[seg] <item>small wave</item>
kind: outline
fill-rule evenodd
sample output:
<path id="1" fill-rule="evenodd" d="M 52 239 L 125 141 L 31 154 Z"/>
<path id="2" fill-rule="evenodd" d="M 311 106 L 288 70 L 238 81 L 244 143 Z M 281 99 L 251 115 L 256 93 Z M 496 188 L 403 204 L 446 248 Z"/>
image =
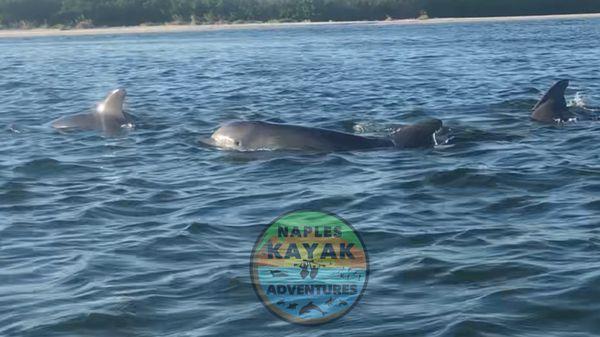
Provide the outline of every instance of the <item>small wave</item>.
<path id="1" fill-rule="evenodd" d="M 10 133 L 12 133 L 19 134 L 23 132 L 19 127 L 14 124 L 10 123 L 6 128 L 6 130 Z"/>
<path id="2" fill-rule="evenodd" d="M 578 107 L 585 108 L 586 106 L 585 98 L 584 97 L 582 93 L 583 92 L 576 92 L 575 96 L 570 100 L 568 101 L 567 105 L 570 107 Z"/>
<path id="3" fill-rule="evenodd" d="M 122 199 L 124 200 L 111 201 L 103 203 L 101 206 L 96 206 L 88 210 L 84 213 L 86 218 L 88 217 L 92 218 L 96 217 L 100 219 L 122 218 L 125 217 L 140 217 L 140 218 L 152 216 L 165 216 L 173 213 L 179 210 L 179 208 L 148 205 L 146 201 L 131 199 Z"/>
<path id="4" fill-rule="evenodd" d="M 97 172 L 102 170 L 98 168 L 76 164 L 65 163 L 51 158 L 42 158 L 38 159 L 32 160 L 18 166 L 13 169 L 14 172 L 36 177 L 49 176 L 55 176 L 65 174 L 71 175 L 75 174 L 93 172 Z"/>
<path id="5" fill-rule="evenodd" d="M 486 283 L 492 284 L 498 282 L 525 278 L 543 274 L 547 272 L 547 268 L 541 267 L 534 264 L 511 261 L 513 262 L 490 263 L 480 263 L 472 265 L 465 265 L 454 268 L 446 275 L 440 278 L 440 282 L 446 284 L 464 284 L 472 282 L 481 284 Z"/>
<path id="6" fill-rule="evenodd" d="M 600 108 L 590 106 L 587 97 L 586 98 L 582 92 L 576 92 L 575 96 L 566 103 L 569 108 L 573 108 L 577 109 L 582 110 L 585 112 L 600 112 Z"/>
<path id="7" fill-rule="evenodd" d="M 134 313 L 120 313 L 98 312 L 88 312 L 64 318 L 46 326 L 40 327 L 40 330 L 47 332 L 48 331 L 64 332 L 77 331 L 85 331 L 89 333 L 92 331 L 100 331 L 109 327 L 113 331 L 119 331 L 125 328 L 130 328 L 139 323 L 139 320 Z"/>
<path id="8" fill-rule="evenodd" d="M 13 90 L 19 88 L 21 88 L 30 87 L 34 85 L 33 83 L 22 81 L 9 81 L 0 85 L 0 89 L 5 90 Z"/>
<path id="9" fill-rule="evenodd" d="M 366 133 L 373 129 L 373 124 L 369 122 L 356 122 L 353 127 L 353 131 L 357 133 Z"/>
<path id="10" fill-rule="evenodd" d="M 495 175 L 485 174 L 476 169 L 470 168 L 457 168 L 457 169 L 435 172 L 428 177 L 427 182 L 435 186 L 439 186 L 459 188 L 476 187 L 476 188 L 495 187 L 498 185 L 498 179 Z"/>
<path id="11" fill-rule="evenodd" d="M 0 187 L 1 192 L 0 195 L 0 203 L 6 205 L 10 205 L 25 204 L 31 200 L 37 197 L 42 197 L 44 194 L 33 192 L 29 190 L 25 184 L 14 182 L 8 182 Z"/>
<path id="12" fill-rule="evenodd" d="M 518 330 L 510 327 L 509 325 L 492 322 L 489 318 L 485 319 L 479 319 L 472 318 L 468 319 L 463 319 L 448 325 L 439 335 L 440 336 L 504 336 L 515 335 Z"/>

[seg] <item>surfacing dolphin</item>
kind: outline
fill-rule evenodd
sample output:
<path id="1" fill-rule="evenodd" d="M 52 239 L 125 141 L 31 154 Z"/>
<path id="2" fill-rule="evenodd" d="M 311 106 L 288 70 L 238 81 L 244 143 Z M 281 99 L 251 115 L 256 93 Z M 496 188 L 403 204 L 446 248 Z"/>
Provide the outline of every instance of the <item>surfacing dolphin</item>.
<path id="1" fill-rule="evenodd" d="M 52 127 L 60 131 L 85 130 L 90 130 L 101 131 L 107 135 L 115 135 L 133 127 L 133 120 L 130 115 L 123 111 L 123 105 L 127 92 L 123 89 L 116 89 L 108 94 L 105 100 L 97 106 L 96 111 L 89 113 L 79 114 L 63 117 L 56 120 L 51 123 Z"/>
<path id="2" fill-rule="evenodd" d="M 410 148 L 431 147 L 435 145 L 434 133 L 442 128 L 442 121 L 435 119 L 430 119 L 418 124 L 403 126 L 387 137 L 366 137 L 332 130 L 285 124 L 278 124 L 259 121 L 238 121 L 227 123 L 214 132 L 211 138 L 202 142 L 225 149 L 244 151 L 275 150 L 301 150 L 325 152 L 359 150 L 382 148 Z"/>
<path id="3" fill-rule="evenodd" d="M 533 108 L 533 112 L 531 118 L 534 120 L 545 123 L 550 123 L 565 122 L 574 117 L 573 116 L 568 109 L 565 98 L 565 91 L 569 84 L 569 80 L 560 80 L 551 87 L 548 91 Z"/>

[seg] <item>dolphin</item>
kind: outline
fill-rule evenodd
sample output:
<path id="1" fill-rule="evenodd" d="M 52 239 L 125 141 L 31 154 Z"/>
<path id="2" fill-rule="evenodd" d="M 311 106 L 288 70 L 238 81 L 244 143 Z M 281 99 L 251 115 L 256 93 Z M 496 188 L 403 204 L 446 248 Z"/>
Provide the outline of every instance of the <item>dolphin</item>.
<path id="1" fill-rule="evenodd" d="M 272 277 L 284 277 L 288 275 L 286 272 L 278 270 L 270 270 Z"/>
<path id="2" fill-rule="evenodd" d="M 531 118 L 534 120 L 545 123 L 552 123 L 569 121 L 568 120 L 574 116 L 569 112 L 564 95 L 565 95 L 565 91 L 569 84 L 569 80 L 560 80 L 553 85 L 548 91 L 537 103 L 533 108 L 533 112 Z"/>
<path id="3" fill-rule="evenodd" d="M 299 315 L 304 315 L 309 313 L 313 311 L 319 312 L 323 315 L 321 316 L 325 316 L 326 314 L 321 308 L 316 305 L 311 301 L 306 305 L 302 307 L 299 311 Z"/>
<path id="4" fill-rule="evenodd" d="M 435 145 L 434 133 L 442 128 L 442 121 L 435 119 L 430 119 L 420 123 L 401 127 L 387 137 L 366 137 L 338 131 L 294 125 L 272 123 L 260 121 L 236 121 L 227 123 L 216 130 L 209 139 L 203 141 L 204 143 L 225 149 L 244 151 L 273 150 L 302 150 L 327 152 L 359 150 L 382 148 L 410 148 L 431 147 Z"/>
<path id="5" fill-rule="evenodd" d="M 123 104 L 127 92 L 123 89 L 117 89 L 110 92 L 103 102 L 99 104 L 95 112 L 62 117 L 52 122 L 51 126 L 60 131 L 83 130 L 90 130 L 101 131 L 105 134 L 110 135 L 120 134 L 126 128 L 133 128 L 133 120 L 130 115 L 123 111 Z"/>

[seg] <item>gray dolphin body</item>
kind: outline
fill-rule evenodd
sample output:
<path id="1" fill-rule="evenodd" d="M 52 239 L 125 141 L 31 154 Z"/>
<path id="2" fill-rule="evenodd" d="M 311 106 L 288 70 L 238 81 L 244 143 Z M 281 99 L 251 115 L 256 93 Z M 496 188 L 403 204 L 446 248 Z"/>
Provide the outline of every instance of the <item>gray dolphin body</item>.
<path id="1" fill-rule="evenodd" d="M 270 150 L 301 150 L 331 152 L 338 151 L 363 150 L 381 148 L 407 148 L 430 147 L 435 146 L 434 133 L 442 128 L 442 122 L 436 119 L 432 119 L 421 123 L 402 127 L 387 137 L 365 137 L 347 133 L 324 129 L 284 124 L 280 124 L 257 121 L 239 121 L 227 123 L 214 132 L 210 138 L 205 143 L 226 149 L 245 151 Z"/>
<path id="2" fill-rule="evenodd" d="M 569 80 L 560 80 L 551 87 L 548 91 L 533 108 L 532 119 L 545 123 L 553 123 L 567 121 L 574 116 L 569 112 L 564 95 L 565 95 L 565 91 L 569 84 Z"/>
<path id="3" fill-rule="evenodd" d="M 60 131 L 85 130 L 91 130 L 100 131 L 108 135 L 113 135 L 121 133 L 127 128 L 133 127 L 133 118 L 123 111 L 123 104 L 127 92 L 123 89 L 118 89 L 109 93 L 105 100 L 99 104 L 95 112 L 62 117 L 52 122 L 51 126 Z"/>

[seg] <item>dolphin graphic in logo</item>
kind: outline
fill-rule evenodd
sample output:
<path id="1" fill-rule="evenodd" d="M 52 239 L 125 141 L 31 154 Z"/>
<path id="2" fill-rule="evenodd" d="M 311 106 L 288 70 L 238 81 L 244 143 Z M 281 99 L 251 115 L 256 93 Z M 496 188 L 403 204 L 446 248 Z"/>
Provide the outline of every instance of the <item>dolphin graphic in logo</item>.
<path id="1" fill-rule="evenodd" d="M 319 312 L 323 315 L 321 316 L 325 316 L 326 314 L 321 308 L 316 305 L 311 301 L 306 305 L 302 307 L 299 311 L 299 314 L 302 315 L 308 314 L 314 311 Z"/>

